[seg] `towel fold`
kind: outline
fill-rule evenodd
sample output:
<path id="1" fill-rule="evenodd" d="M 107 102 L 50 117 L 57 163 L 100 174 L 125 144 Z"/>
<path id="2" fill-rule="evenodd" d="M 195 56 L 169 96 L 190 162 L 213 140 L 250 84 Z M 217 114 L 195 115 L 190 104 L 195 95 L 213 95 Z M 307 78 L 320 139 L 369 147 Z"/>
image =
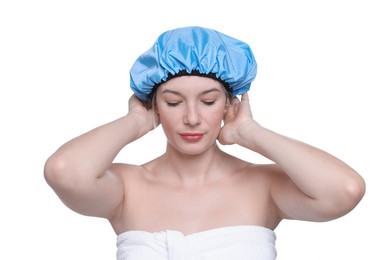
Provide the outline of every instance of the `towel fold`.
<path id="1" fill-rule="evenodd" d="M 178 231 L 169 230 L 158 232 L 134 231 L 128 231 L 118 235 L 117 240 L 117 260 L 198 260 L 224 259 L 225 260 L 234 259 L 257 260 L 272 260 L 276 259 L 276 250 L 275 246 L 276 234 L 271 230 L 267 228 L 259 226 L 231 226 L 227 227 L 217 228 L 192 234 L 187 236 Z"/>

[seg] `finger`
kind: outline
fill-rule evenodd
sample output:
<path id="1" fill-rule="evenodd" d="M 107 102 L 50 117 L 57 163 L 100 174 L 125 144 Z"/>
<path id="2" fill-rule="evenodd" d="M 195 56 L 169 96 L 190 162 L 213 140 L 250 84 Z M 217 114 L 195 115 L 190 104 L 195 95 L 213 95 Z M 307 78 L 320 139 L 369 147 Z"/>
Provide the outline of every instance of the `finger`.
<path id="1" fill-rule="evenodd" d="M 241 97 L 241 101 L 245 101 L 249 102 L 249 97 L 248 92 L 244 92 L 246 93 L 243 93 Z"/>
<path id="2" fill-rule="evenodd" d="M 240 101 L 238 97 L 234 97 L 231 102 L 232 107 L 233 106 L 240 103 Z"/>

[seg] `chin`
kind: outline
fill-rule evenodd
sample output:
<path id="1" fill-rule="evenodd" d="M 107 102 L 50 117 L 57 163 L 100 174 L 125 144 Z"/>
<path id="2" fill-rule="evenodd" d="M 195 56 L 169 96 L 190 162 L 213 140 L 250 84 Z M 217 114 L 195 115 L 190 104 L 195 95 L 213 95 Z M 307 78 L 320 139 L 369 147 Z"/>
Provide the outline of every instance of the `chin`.
<path id="1" fill-rule="evenodd" d="M 176 145 L 178 144 L 174 145 L 170 144 L 174 149 L 180 153 L 185 155 L 189 155 L 193 156 L 202 154 L 210 150 L 216 144 L 215 140 L 214 142 L 210 144 L 211 143 L 206 144 L 201 142 L 184 144 Z"/>

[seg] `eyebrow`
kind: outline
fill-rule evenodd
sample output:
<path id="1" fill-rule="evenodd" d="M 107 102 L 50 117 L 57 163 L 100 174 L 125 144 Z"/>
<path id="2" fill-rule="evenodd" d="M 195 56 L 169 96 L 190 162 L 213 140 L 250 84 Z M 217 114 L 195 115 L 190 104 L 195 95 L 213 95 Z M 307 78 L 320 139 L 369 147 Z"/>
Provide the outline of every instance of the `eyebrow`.
<path id="1" fill-rule="evenodd" d="M 168 89 L 166 89 L 161 92 L 162 94 L 167 93 L 176 94 L 174 95 L 184 96 L 181 93 L 181 92 Z M 202 95 L 212 92 L 222 92 L 218 89 L 216 88 L 212 88 L 207 90 L 206 90 L 200 93 L 200 95 Z"/>

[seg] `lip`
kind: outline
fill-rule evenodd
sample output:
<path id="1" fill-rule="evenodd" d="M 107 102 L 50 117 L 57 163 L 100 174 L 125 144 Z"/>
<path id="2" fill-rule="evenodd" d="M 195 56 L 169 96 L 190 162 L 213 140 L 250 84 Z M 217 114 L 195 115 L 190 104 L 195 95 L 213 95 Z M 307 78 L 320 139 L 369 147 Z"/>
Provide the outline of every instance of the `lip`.
<path id="1" fill-rule="evenodd" d="M 204 134 L 200 133 L 181 133 L 180 135 L 184 140 L 193 142 L 198 141 L 202 138 Z"/>

